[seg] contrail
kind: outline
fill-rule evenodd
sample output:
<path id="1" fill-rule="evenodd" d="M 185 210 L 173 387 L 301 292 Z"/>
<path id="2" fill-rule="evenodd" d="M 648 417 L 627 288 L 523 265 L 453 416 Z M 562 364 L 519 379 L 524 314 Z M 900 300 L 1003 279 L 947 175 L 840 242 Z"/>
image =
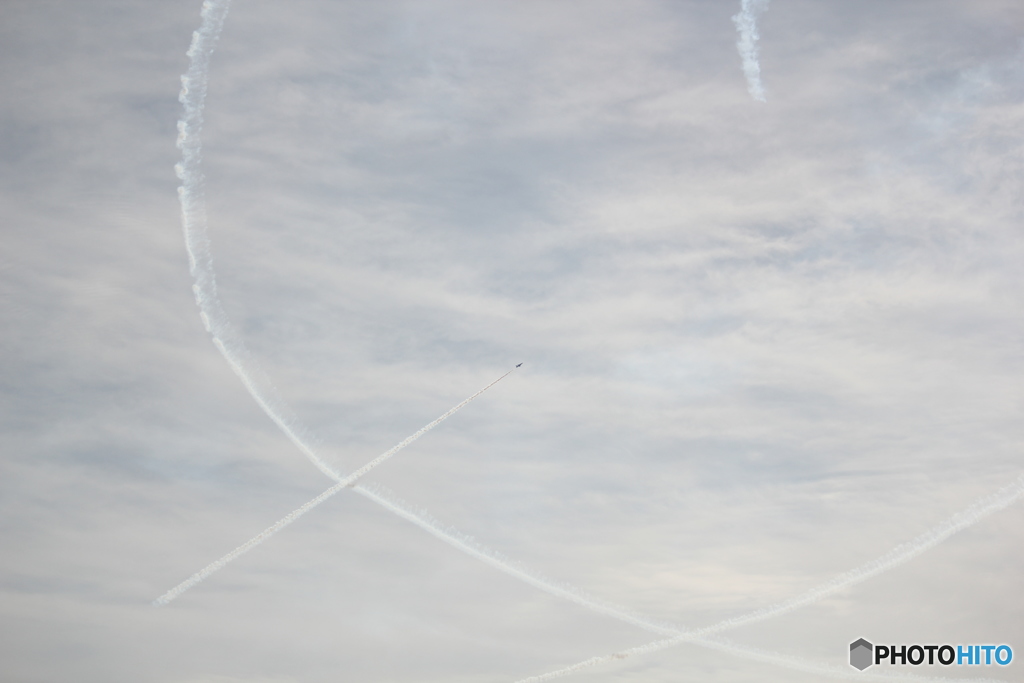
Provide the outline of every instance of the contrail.
<path id="1" fill-rule="evenodd" d="M 320 458 L 306 437 L 287 413 L 283 402 L 258 370 L 241 340 L 235 338 L 217 294 L 206 216 L 201 153 L 201 135 L 210 61 L 229 9 L 230 0 L 206 0 L 202 7 L 200 28 L 194 32 L 188 53 L 189 67 L 182 79 L 182 89 L 178 99 L 184 106 L 184 117 L 178 124 L 178 146 L 182 151 L 182 160 L 175 168 L 182 185 L 179 189 L 183 228 L 190 262 L 190 270 L 195 278 L 193 289 L 203 323 L 213 337 L 213 342 L 262 410 L 318 469 L 338 483 L 319 496 L 157 599 L 154 604 L 163 605 L 292 522 L 354 481 L 344 477 Z M 355 485 L 354 490 L 468 554 L 532 584 L 562 597 L 578 596 L 576 592 L 539 579 L 469 542 L 468 538 L 444 529 L 427 515 L 417 513 L 377 492 Z M 482 390 L 366 467 L 370 467 L 389 456 L 479 395 Z M 599 602 L 591 600 L 586 605 L 592 609 L 605 610 Z M 675 628 L 657 631 L 666 635 L 676 633 Z M 626 611 L 615 608 L 614 612 L 628 619 Z"/>
<path id="2" fill-rule="evenodd" d="M 1011 505 L 1024 496 L 1024 475 L 1011 484 L 978 501 L 916 538 L 895 548 L 878 558 L 840 575 L 792 599 L 705 627 L 681 632 L 674 637 L 657 641 L 609 655 L 594 657 L 555 671 L 523 679 L 516 683 L 535 683 L 568 675 L 601 664 L 608 663 L 635 655 L 647 654 L 688 642 L 718 649 L 746 657 L 744 648 L 709 638 L 713 634 L 776 617 L 810 604 L 836 592 L 867 580 L 905 563 L 932 548 L 956 533 L 975 524 L 984 518 Z M 819 665 L 779 655 L 762 653 L 752 658 L 788 666 L 796 662 L 801 664 L 792 668 L 812 667 L 804 670 L 834 676 Z"/>
<path id="3" fill-rule="evenodd" d="M 345 477 L 338 480 L 336 484 L 289 514 L 259 534 L 193 575 L 152 602 L 154 606 L 163 606 L 172 601 L 189 589 L 251 549 L 260 544 L 346 487 L 351 487 L 371 470 L 379 465 L 435 427 L 513 372 L 513 368 L 410 436 Z"/>
<path id="4" fill-rule="evenodd" d="M 759 36 L 757 26 L 757 18 L 768 8 L 769 0 L 741 0 L 741 12 L 731 17 L 739 33 L 737 47 L 742 60 L 742 67 L 747 81 L 749 94 L 756 100 L 766 102 L 765 92 L 760 77 L 760 67 L 758 59 L 758 44 Z"/>

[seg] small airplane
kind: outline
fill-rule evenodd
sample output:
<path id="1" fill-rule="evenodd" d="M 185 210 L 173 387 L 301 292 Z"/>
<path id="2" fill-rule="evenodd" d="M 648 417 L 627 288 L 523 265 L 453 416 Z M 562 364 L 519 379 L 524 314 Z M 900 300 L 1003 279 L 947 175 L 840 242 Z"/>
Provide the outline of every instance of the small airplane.
<path id="1" fill-rule="evenodd" d="M 516 368 L 520 367 L 523 363 L 520 363 L 515 366 Z"/>

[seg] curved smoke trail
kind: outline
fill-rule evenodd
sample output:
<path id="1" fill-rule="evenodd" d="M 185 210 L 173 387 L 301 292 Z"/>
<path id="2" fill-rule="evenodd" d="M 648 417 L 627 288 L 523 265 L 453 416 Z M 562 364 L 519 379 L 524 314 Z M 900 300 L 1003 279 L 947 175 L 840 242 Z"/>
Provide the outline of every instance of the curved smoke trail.
<path id="1" fill-rule="evenodd" d="M 765 92 L 760 77 L 759 53 L 758 46 L 759 35 L 757 25 L 758 16 L 768 9 L 769 0 L 741 0 L 741 12 L 731 17 L 739 33 L 737 47 L 742 60 L 742 68 L 747 81 L 749 93 L 755 100 L 766 102 Z"/>
<path id="2" fill-rule="evenodd" d="M 367 473 L 416 440 L 513 372 L 513 368 L 410 436 L 345 477 L 341 478 L 336 484 L 248 541 L 214 562 L 208 565 L 185 581 L 163 594 L 152 603 L 156 606 L 163 606 L 174 600 L 186 591 L 251 549 L 260 544 L 346 487 L 351 487 Z"/>
<path id="3" fill-rule="evenodd" d="M 179 98 L 184 110 L 183 119 L 178 122 L 178 145 L 183 159 L 174 167 L 182 184 L 178 190 L 182 214 L 182 222 L 191 273 L 195 279 L 193 290 L 204 326 L 212 336 L 212 341 L 258 405 L 298 449 L 324 474 L 336 481 L 337 485 L 222 558 L 208 566 L 157 600 L 155 604 L 164 604 L 289 524 L 341 489 L 350 486 L 368 471 L 416 440 L 513 372 L 514 368 L 489 384 L 438 418 L 358 470 L 345 477 L 323 460 L 316 451 L 309 436 L 290 413 L 270 381 L 261 371 L 242 341 L 234 332 L 218 296 L 208 231 L 202 163 L 202 139 L 203 111 L 207 93 L 210 62 L 229 10 L 230 0 L 207 0 L 202 4 L 200 28 L 194 32 L 188 52 L 189 68 L 181 78 L 182 86 Z"/>
<path id="4" fill-rule="evenodd" d="M 194 32 L 188 53 L 189 67 L 183 78 L 179 100 L 184 108 L 184 117 L 178 124 L 178 146 L 182 153 L 182 161 L 175 167 L 182 184 L 178 191 L 182 210 L 182 222 L 192 275 L 195 279 L 193 289 L 201 317 L 216 346 L 258 405 L 304 455 L 320 470 L 339 484 L 346 480 L 321 459 L 268 380 L 259 370 L 243 343 L 233 332 L 217 295 L 208 234 L 201 157 L 202 114 L 208 87 L 209 61 L 220 35 L 231 0 L 205 0 L 202 7 L 200 28 Z M 685 632 L 591 599 L 579 591 L 559 586 L 520 568 L 442 527 L 424 514 L 415 512 L 373 490 L 354 485 L 353 489 L 460 550 L 551 594 L 611 616 L 615 616 L 656 632 L 681 634 Z M 756 13 L 767 7 L 767 0 L 742 0 L 741 13 L 733 17 L 741 36 L 739 46 L 753 97 L 763 100 L 756 49 Z M 765 655 L 753 650 L 697 637 L 693 642 L 748 657 L 764 659 L 802 670 L 818 666 L 782 656 Z M 334 487 L 301 508 L 265 532 L 275 533 L 344 486 Z M 244 552 L 258 543 L 253 540 L 239 547 Z"/>
<path id="5" fill-rule="evenodd" d="M 905 563 L 932 548 L 956 533 L 973 525 L 989 515 L 1010 506 L 1024 496 L 1024 475 L 1012 484 L 975 502 L 967 508 L 912 540 L 900 545 L 878 558 L 840 575 L 792 599 L 705 627 L 679 632 L 674 637 L 657 641 L 609 655 L 594 657 L 555 671 L 523 679 L 516 683 L 536 683 L 572 674 L 594 666 L 624 659 L 631 656 L 651 653 L 688 642 L 718 649 L 742 656 L 746 649 L 707 637 L 714 634 L 780 616 L 813 603 L 829 595 L 867 580 Z M 780 655 L 761 653 L 775 663 L 787 666 L 794 662 L 803 662 L 801 666 L 813 667 L 805 670 L 831 676 L 822 665 L 804 662 Z M 755 659 L 763 660 L 759 654 Z"/>
<path id="6" fill-rule="evenodd" d="M 341 475 L 320 458 L 270 382 L 260 370 L 245 346 L 232 329 L 218 296 L 209 239 L 201 155 L 202 148 L 201 137 L 203 110 L 207 93 L 210 57 L 214 51 L 230 6 L 230 0 L 206 0 L 202 6 L 200 28 L 194 32 L 188 52 L 189 68 L 181 78 L 182 88 L 179 95 L 184 111 L 183 119 L 178 122 L 178 147 L 182 153 L 182 160 L 174 167 L 182 184 L 178 189 L 182 215 L 182 223 L 191 272 L 195 280 L 193 290 L 203 323 L 213 338 L 213 342 L 259 406 L 297 448 L 322 472 L 337 481 L 341 481 Z"/>

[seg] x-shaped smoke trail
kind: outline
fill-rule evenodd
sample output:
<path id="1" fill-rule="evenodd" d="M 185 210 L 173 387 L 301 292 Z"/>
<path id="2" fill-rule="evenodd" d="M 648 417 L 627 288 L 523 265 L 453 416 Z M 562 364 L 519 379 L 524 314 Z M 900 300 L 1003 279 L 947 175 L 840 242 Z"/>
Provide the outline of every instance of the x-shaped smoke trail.
<path id="1" fill-rule="evenodd" d="M 700 629 L 688 630 L 654 620 L 593 598 L 575 588 L 563 586 L 524 568 L 385 494 L 381 489 L 358 486 L 358 479 L 511 373 L 506 373 L 425 427 L 344 478 L 319 457 L 308 436 L 289 415 L 285 405 L 232 330 L 218 298 L 208 235 L 201 158 L 201 133 L 210 59 L 228 13 L 230 0 L 204 0 L 201 26 L 194 34 L 188 53 L 190 60 L 188 72 L 182 76 L 181 100 L 185 116 L 179 123 L 178 143 L 183 159 L 175 168 L 183 184 L 179 189 L 184 233 L 195 283 L 193 288 L 202 319 L 216 346 L 267 415 L 315 466 L 338 483 L 156 600 L 154 604 L 165 604 L 221 567 L 262 542 L 344 488 L 348 487 L 465 553 L 546 592 L 604 614 L 669 637 L 641 647 L 590 660 L 523 681 L 540 681 L 572 673 L 603 662 L 651 652 L 687 641 L 746 658 L 833 677 L 846 677 L 849 671 L 735 644 L 712 637 L 718 632 L 781 615 L 902 564 L 983 517 L 1009 505 L 1024 495 L 1024 479 L 976 504 L 923 535 L 879 558 L 789 601 Z M 740 48 L 753 97 L 760 99 L 751 76 L 760 72 L 747 70 L 747 54 L 752 54 L 756 68 L 756 42 L 749 42 L 753 51 L 744 52 L 745 38 L 756 41 L 756 11 L 762 11 L 768 0 L 742 0 L 742 13 L 734 18 L 741 33 Z M 871 678 L 890 680 L 897 677 L 872 673 Z"/>
<path id="2" fill-rule="evenodd" d="M 199 583 L 234 560 L 266 540 L 345 488 L 352 488 L 363 476 L 435 427 L 513 372 L 513 368 L 454 407 L 438 418 L 350 474 L 339 478 L 336 484 L 235 549 L 196 573 L 155 600 L 153 605 L 160 606 L 168 604 L 190 588 Z"/>

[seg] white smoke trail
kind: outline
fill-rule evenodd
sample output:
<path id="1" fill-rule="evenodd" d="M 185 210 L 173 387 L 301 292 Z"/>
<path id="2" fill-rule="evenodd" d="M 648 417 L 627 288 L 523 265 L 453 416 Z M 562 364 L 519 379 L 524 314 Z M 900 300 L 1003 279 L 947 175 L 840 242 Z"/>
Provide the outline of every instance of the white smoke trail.
<path id="1" fill-rule="evenodd" d="M 193 290 L 203 323 L 213 338 L 213 342 L 259 406 L 303 454 L 327 476 L 340 482 L 341 475 L 321 459 L 312 446 L 311 440 L 295 422 L 270 382 L 258 368 L 245 346 L 233 331 L 218 296 L 209 239 L 202 167 L 202 146 L 201 137 L 204 107 L 207 91 L 210 59 L 221 33 L 231 0 L 206 0 L 202 7 L 200 28 L 194 32 L 188 52 L 189 68 L 181 78 L 182 86 L 179 98 L 184 110 L 183 119 L 178 122 L 178 147 L 182 153 L 182 160 L 174 167 L 182 184 L 178 190 L 182 214 L 182 223 L 190 265 L 190 271 L 195 279 Z"/>
<path id="2" fill-rule="evenodd" d="M 956 533 L 979 522 L 984 518 L 1015 503 L 1024 496 L 1024 475 L 1015 482 L 980 500 L 909 542 L 900 545 L 878 558 L 840 575 L 792 599 L 705 627 L 681 632 L 674 637 L 657 641 L 609 655 L 594 657 L 555 671 L 523 679 L 516 683 L 535 683 L 572 674 L 597 665 L 604 664 L 636 655 L 647 654 L 688 642 L 745 656 L 746 649 L 709 638 L 713 634 L 776 617 L 810 604 L 836 592 L 867 580 L 905 563 L 932 548 Z M 752 658 L 825 675 L 834 675 L 819 667 L 825 666 L 774 654 L 762 653 Z M 842 674 L 846 670 L 836 669 Z"/>
<path id="3" fill-rule="evenodd" d="M 182 210 L 182 222 L 192 273 L 195 279 L 193 289 L 201 317 L 216 346 L 262 410 L 318 469 L 339 483 L 227 556 L 233 559 L 299 517 L 350 483 L 321 459 L 290 415 L 269 381 L 262 375 L 242 342 L 234 335 L 217 294 L 208 234 L 201 157 L 202 114 L 208 86 L 209 61 L 220 35 L 231 0 L 205 0 L 200 28 L 194 32 L 188 54 L 190 67 L 183 77 L 179 100 L 184 106 L 184 117 L 178 124 L 178 146 L 182 153 L 182 161 L 175 167 L 182 184 L 178 191 Z M 555 596 L 658 633 L 684 633 L 679 628 L 661 624 L 589 597 L 577 590 L 560 586 L 513 564 L 449 529 L 445 529 L 424 514 L 415 512 L 374 490 L 355 485 L 353 489 L 467 554 Z M 740 33 L 739 47 L 752 96 L 764 102 L 757 56 L 756 15 L 767 7 L 767 0 L 742 0 L 740 13 L 733 18 Z M 755 657 L 769 657 L 788 666 L 805 669 L 816 665 L 776 655 L 758 655 L 756 651 L 702 639 L 702 643 Z M 202 581 L 204 569 L 194 583 Z"/>
<path id="4" fill-rule="evenodd" d="M 755 100 L 766 102 L 765 92 L 760 78 L 760 70 L 758 48 L 759 35 L 757 25 L 758 16 L 768 9 L 769 0 L 741 0 L 741 12 L 731 17 L 739 33 L 737 47 L 742 60 L 742 67 L 747 81 L 749 93 Z"/>
<path id="5" fill-rule="evenodd" d="M 196 281 L 193 288 L 204 324 L 213 336 L 214 343 L 261 408 L 302 452 L 325 474 L 336 481 L 336 485 L 156 600 L 154 604 L 165 604 L 251 548 L 257 545 L 354 481 L 343 477 L 322 460 L 286 414 L 285 406 L 256 367 L 241 340 L 235 339 L 217 294 L 208 235 L 201 157 L 202 114 L 207 91 L 209 62 L 228 12 L 230 0 L 206 0 L 203 5 L 201 27 L 195 32 L 188 53 L 190 60 L 188 71 L 182 78 L 183 87 L 179 98 L 186 112 L 179 124 L 178 146 L 182 151 L 182 161 L 175 167 L 182 184 L 179 193 L 191 271 Z M 446 529 L 423 512 L 414 512 L 400 502 L 378 491 L 354 485 L 354 490 L 473 557 L 551 594 L 664 635 L 676 634 L 680 629 L 658 624 L 584 595 L 575 589 L 563 587 L 516 566 L 451 529 Z M 438 419 L 352 475 L 359 475 L 420 436 L 490 387 L 492 383 Z"/>
<path id="6" fill-rule="evenodd" d="M 516 370 L 513 368 L 410 436 L 345 477 L 339 479 L 336 484 L 248 541 L 193 575 L 158 598 L 153 602 L 154 606 L 163 606 L 174 600 L 186 591 L 254 547 L 260 544 L 328 499 L 344 488 L 353 486 L 360 478 L 432 429 L 490 388 Z"/>
<path id="7" fill-rule="evenodd" d="M 466 554 L 514 578 L 556 597 L 567 600 L 595 612 L 606 615 L 649 631 L 666 635 L 680 634 L 680 627 L 656 621 L 588 595 L 578 588 L 557 583 L 532 570 L 512 561 L 500 554 L 483 546 L 470 537 L 440 523 L 423 510 L 414 510 L 380 486 L 369 487 L 353 486 L 353 490 Z"/>
<path id="8" fill-rule="evenodd" d="M 229 553 L 204 568 L 153 601 L 154 606 L 164 606 L 235 559 L 266 540 L 347 486 L 347 482 L 339 482 L 312 500 L 308 502 L 256 536 Z"/>
<path id="9" fill-rule="evenodd" d="M 335 480 L 337 484 L 236 549 L 203 569 L 156 600 L 153 604 L 164 605 L 250 549 L 259 544 L 344 488 L 352 485 L 369 471 L 438 425 L 495 384 L 514 372 L 514 368 L 478 391 L 429 424 L 345 478 L 320 457 L 311 443 L 311 439 L 289 414 L 284 401 L 279 398 L 270 381 L 261 372 L 243 343 L 233 332 L 218 296 L 209 239 L 202 168 L 202 140 L 203 110 L 207 93 L 210 59 L 220 35 L 230 6 L 230 0 L 206 0 L 202 7 L 200 28 L 194 32 L 188 52 L 189 68 L 182 78 L 182 88 L 179 98 L 184 110 L 183 119 L 178 122 L 178 147 L 182 152 L 182 160 L 174 167 L 182 183 L 178 191 L 182 214 L 182 222 L 192 275 L 195 279 L 193 290 L 203 323 L 212 336 L 214 344 L 259 406 L 297 448 L 324 474 Z"/>

